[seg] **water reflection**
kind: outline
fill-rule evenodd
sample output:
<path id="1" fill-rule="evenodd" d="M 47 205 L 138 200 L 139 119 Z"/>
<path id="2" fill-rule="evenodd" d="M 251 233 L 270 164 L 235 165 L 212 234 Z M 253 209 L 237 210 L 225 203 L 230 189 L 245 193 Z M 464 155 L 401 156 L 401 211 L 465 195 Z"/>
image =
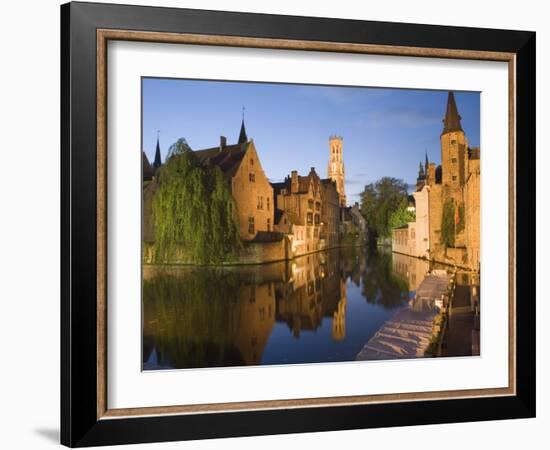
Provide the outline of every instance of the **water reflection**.
<path id="1" fill-rule="evenodd" d="M 335 361 L 352 361 L 364 344 L 397 309 L 403 306 L 428 270 L 427 262 L 405 256 L 388 253 L 369 254 L 361 248 L 316 253 L 287 262 L 252 266 L 237 266 L 225 269 L 145 266 L 143 284 L 143 366 L 145 370 L 246 365 L 303 363 Z"/>

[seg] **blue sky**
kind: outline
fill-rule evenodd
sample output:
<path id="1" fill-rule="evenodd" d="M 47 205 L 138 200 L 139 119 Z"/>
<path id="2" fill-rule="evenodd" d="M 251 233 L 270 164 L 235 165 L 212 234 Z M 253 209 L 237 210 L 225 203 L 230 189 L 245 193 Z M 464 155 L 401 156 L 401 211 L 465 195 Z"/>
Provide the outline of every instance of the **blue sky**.
<path id="1" fill-rule="evenodd" d="M 218 145 L 220 135 L 226 136 L 229 144 L 236 143 L 241 125 L 242 107 L 245 106 L 245 123 L 248 136 L 254 140 L 264 170 L 271 181 L 280 181 L 293 170 L 306 175 L 313 166 L 321 177 L 325 177 L 329 155 L 328 138 L 334 134 L 342 136 L 344 140 L 343 150 L 346 173 L 346 192 L 349 204 L 356 201 L 365 184 L 375 181 L 383 176 L 393 176 L 411 184 L 415 182 L 419 164 L 427 150 L 430 161 L 440 162 L 439 138 L 447 100 L 447 91 L 438 91 L 259 83 L 143 78 L 143 148 L 151 162 L 154 154 L 158 129 L 163 160 L 171 144 L 181 137 L 185 138 L 194 151 Z M 480 146 L 480 96 L 478 92 L 454 92 L 463 127 L 471 146 Z"/>

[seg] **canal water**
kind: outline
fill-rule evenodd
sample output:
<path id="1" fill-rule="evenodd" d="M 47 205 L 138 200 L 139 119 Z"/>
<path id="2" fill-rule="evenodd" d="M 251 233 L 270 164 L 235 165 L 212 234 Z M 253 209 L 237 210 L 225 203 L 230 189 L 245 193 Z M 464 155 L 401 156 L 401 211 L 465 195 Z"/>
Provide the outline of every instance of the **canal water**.
<path id="1" fill-rule="evenodd" d="M 224 268 L 144 266 L 143 279 L 143 370 L 152 370 L 231 366 L 353 361 L 363 346 L 386 321 L 413 296 L 415 290 L 430 269 L 426 261 L 389 252 L 369 252 L 361 248 L 346 248 L 312 254 L 282 263 Z"/>

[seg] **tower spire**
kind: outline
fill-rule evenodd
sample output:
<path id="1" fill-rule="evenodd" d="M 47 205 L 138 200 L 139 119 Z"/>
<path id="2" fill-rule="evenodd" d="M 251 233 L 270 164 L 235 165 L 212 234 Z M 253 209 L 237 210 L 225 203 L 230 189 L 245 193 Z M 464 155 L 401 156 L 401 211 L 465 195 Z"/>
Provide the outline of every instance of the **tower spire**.
<path id="1" fill-rule="evenodd" d="M 159 136 L 160 130 L 157 130 L 157 139 L 155 155 L 153 165 L 154 169 L 155 169 L 159 168 L 162 164 L 161 159 L 160 149 L 159 140 Z"/>
<path id="2" fill-rule="evenodd" d="M 463 131 L 461 124 L 461 117 L 458 112 L 455 100 L 454 94 L 451 90 L 448 94 L 447 106 L 445 118 L 443 119 L 444 127 L 442 134 L 454 131 Z"/>
<path id="3" fill-rule="evenodd" d="M 243 105 L 242 110 L 242 120 L 240 132 L 238 142 L 238 144 L 242 144 L 248 141 L 248 139 L 245 128 L 244 119 L 244 114 L 245 108 Z"/>
<path id="4" fill-rule="evenodd" d="M 429 162 L 427 153 L 427 149 L 425 152 L 425 172 L 426 174 L 428 170 Z"/>

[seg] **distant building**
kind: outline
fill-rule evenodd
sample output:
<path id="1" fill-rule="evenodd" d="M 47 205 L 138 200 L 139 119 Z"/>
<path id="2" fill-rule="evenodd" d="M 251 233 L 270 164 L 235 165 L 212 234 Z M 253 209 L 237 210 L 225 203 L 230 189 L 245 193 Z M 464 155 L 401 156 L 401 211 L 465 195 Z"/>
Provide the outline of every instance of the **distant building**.
<path id="1" fill-rule="evenodd" d="M 414 255 L 415 247 L 415 242 L 416 238 L 415 233 L 415 226 L 414 222 L 412 222 L 393 229 L 392 232 L 392 251 L 403 254 L 408 255 Z"/>
<path id="2" fill-rule="evenodd" d="M 352 222 L 356 229 L 362 239 L 366 240 L 368 236 L 367 235 L 368 231 L 367 224 L 366 220 L 360 211 L 359 204 L 356 202 L 350 209 L 350 211 Z"/>

